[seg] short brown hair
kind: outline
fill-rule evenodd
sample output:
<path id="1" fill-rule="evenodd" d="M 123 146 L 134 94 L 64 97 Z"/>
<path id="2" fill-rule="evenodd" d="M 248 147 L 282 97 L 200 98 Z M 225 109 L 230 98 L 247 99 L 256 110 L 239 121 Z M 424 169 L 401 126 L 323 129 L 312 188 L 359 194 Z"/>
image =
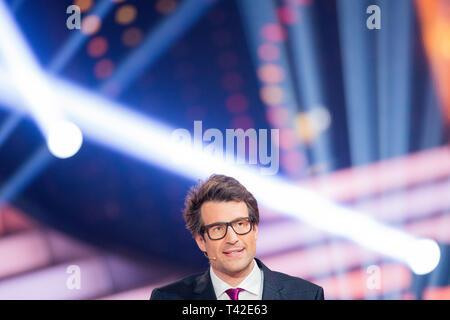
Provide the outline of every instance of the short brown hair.
<path id="1" fill-rule="evenodd" d="M 187 228 L 194 237 L 197 234 L 201 234 L 201 230 L 203 223 L 201 216 L 201 206 L 206 202 L 210 201 L 217 202 L 242 201 L 246 204 L 251 222 L 258 225 L 259 221 L 259 212 L 257 202 L 253 195 L 238 181 L 234 178 L 223 175 L 218 175 L 214 174 L 203 182 L 199 180 L 198 184 L 190 189 L 185 199 L 185 207 L 183 213 Z"/>

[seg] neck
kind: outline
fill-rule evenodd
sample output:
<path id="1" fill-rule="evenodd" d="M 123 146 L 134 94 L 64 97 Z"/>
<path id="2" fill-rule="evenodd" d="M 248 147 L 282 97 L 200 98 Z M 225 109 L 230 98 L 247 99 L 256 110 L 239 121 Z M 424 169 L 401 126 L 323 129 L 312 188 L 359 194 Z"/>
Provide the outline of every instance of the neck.
<path id="1" fill-rule="evenodd" d="M 230 286 L 235 287 L 237 286 L 250 274 L 254 267 L 255 262 L 254 259 L 253 259 L 249 266 L 243 270 L 242 271 L 230 274 L 231 273 L 224 273 L 216 269 L 215 269 L 213 265 L 212 268 L 214 272 L 217 276 L 219 278 Z"/>

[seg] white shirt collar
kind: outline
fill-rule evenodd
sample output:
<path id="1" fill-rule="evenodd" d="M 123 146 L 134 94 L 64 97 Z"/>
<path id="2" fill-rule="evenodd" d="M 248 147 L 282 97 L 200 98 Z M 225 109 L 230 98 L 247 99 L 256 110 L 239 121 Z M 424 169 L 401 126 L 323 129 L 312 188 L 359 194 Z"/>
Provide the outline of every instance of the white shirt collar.
<path id="1" fill-rule="evenodd" d="M 250 293 L 255 295 L 259 295 L 261 291 L 262 281 L 261 275 L 262 271 L 259 268 L 254 258 L 254 266 L 252 270 L 248 276 L 239 284 L 235 287 L 231 286 L 219 278 L 214 272 L 210 265 L 210 274 L 215 293 L 218 298 L 227 290 L 231 288 L 235 288 L 239 287 Z"/>

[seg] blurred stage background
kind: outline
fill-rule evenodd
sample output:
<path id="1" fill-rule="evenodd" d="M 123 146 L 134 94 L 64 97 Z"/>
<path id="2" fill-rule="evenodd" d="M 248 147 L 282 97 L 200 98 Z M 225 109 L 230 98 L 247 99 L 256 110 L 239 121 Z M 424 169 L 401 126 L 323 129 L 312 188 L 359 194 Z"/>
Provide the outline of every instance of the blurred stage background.
<path id="1" fill-rule="evenodd" d="M 202 120 L 204 129 L 280 128 L 280 177 L 407 233 L 436 240 L 441 250 L 439 264 L 429 274 L 417 275 L 405 264 L 275 210 L 260 207 L 261 221 L 256 254 L 268 267 L 310 280 L 324 287 L 326 299 L 450 299 L 450 151 L 447 146 L 450 117 L 450 1 L 442 0 L 140 0 L 2 0 L 5 9 L 0 14 L 10 13 L 44 73 L 103 98 L 109 102 L 173 128 L 193 129 L 193 121 Z M 82 147 L 72 158 L 59 159 L 51 155 L 38 125 L 23 109 L 34 80 L 26 61 L 6 52 L 20 52 L 12 33 L 1 27 L 0 69 L 0 299 L 149 299 L 152 289 L 209 266 L 185 228 L 181 213 L 184 197 L 196 180 L 153 162 L 106 143 L 108 134 L 101 135 L 102 126 L 121 127 L 121 123 L 100 124 L 103 114 L 92 114 L 93 124 L 85 136 Z M 75 4 L 81 9 L 81 30 L 69 30 L 66 25 L 68 6 Z M 70 290 L 66 285 L 69 265 L 80 266 L 81 290 Z M 366 11 L 372 4 L 381 8 L 381 29 L 368 29 L 366 23 L 371 14 Z M 72 95 L 67 97 L 80 110 L 95 108 L 96 101 Z M 19 85 L 12 80 L 11 72 L 22 68 L 31 75 Z M 374 265 L 379 272 L 380 286 L 369 286 Z M 68 100 L 56 102 L 66 108 Z M 387 241 L 381 233 L 378 241 Z"/>

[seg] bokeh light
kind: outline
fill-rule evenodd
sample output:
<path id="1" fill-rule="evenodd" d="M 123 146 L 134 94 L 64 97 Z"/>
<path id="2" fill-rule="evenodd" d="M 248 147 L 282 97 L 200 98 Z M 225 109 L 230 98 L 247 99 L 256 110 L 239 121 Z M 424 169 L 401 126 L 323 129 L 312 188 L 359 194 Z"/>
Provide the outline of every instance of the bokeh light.
<path id="1" fill-rule="evenodd" d="M 261 45 L 258 47 L 258 55 L 261 60 L 269 62 L 279 59 L 280 55 L 280 51 L 279 47 L 275 44 L 270 43 L 266 43 Z"/>
<path id="2" fill-rule="evenodd" d="M 315 120 L 310 114 L 306 113 L 299 113 L 296 118 L 297 122 L 297 130 L 298 136 L 303 143 L 307 144 L 311 144 L 316 138 L 319 132 L 316 121 Z"/>
<path id="3" fill-rule="evenodd" d="M 98 57 L 102 56 L 107 52 L 108 48 L 108 42 L 106 38 L 104 37 L 99 36 L 94 38 L 89 41 L 87 48 L 88 54 L 92 57 Z"/>
<path id="4" fill-rule="evenodd" d="M 295 148 L 298 144 L 299 142 L 297 134 L 295 130 L 290 128 L 281 128 L 279 132 L 279 145 L 281 149 L 287 150 Z"/>
<path id="5" fill-rule="evenodd" d="M 164 15 L 169 14 L 174 11 L 177 7 L 177 1 L 173 0 L 158 0 L 155 5 L 155 7 L 156 11 Z"/>
<path id="6" fill-rule="evenodd" d="M 288 122 L 290 118 L 290 112 L 285 108 L 277 106 L 272 106 L 266 110 L 266 116 L 267 120 L 270 125 L 275 128 L 283 127 L 287 126 Z"/>
<path id="7" fill-rule="evenodd" d="M 116 12 L 115 19 L 118 24 L 125 25 L 132 23 L 136 18 L 137 16 L 137 11 L 134 5 L 122 5 Z"/>
<path id="8" fill-rule="evenodd" d="M 290 150 L 283 152 L 281 157 L 280 158 L 280 164 L 283 169 L 290 175 L 297 175 L 301 173 L 306 164 L 306 159 L 304 155 L 300 152 L 294 149 L 295 150 Z"/>
<path id="9" fill-rule="evenodd" d="M 232 113 L 239 113 L 243 112 L 248 108 L 249 104 L 248 100 L 244 94 L 238 93 L 239 94 L 234 94 L 230 96 L 226 99 L 226 108 Z"/>
<path id="10" fill-rule="evenodd" d="M 432 35 L 434 36 L 429 38 L 431 39 L 430 46 L 433 51 L 442 56 L 445 60 L 450 60 L 450 39 L 449 41 L 450 33 L 450 21 L 440 21 L 440 20 L 435 23 L 435 27 L 436 31 Z"/>
<path id="11" fill-rule="evenodd" d="M 85 12 L 91 9 L 93 2 L 92 0 L 76 0 L 72 3 L 75 5 L 79 7 L 81 12 Z"/>
<path id="12" fill-rule="evenodd" d="M 321 132 L 326 130 L 330 127 L 331 123 L 331 116 L 329 112 L 325 107 L 321 106 L 317 106 L 310 110 L 309 113 L 315 126 L 317 130 Z"/>
<path id="13" fill-rule="evenodd" d="M 278 86 L 273 85 L 269 85 L 261 88 L 260 93 L 261 100 L 266 104 L 269 105 L 279 105 L 284 102 L 283 101 L 284 97 L 283 89 Z"/>
<path id="14" fill-rule="evenodd" d="M 285 24 L 293 24 L 299 21 L 299 12 L 292 7 L 287 6 L 283 6 L 277 10 L 277 13 L 280 21 Z"/>
<path id="15" fill-rule="evenodd" d="M 77 153 L 81 147 L 83 140 L 83 136 L 81 131 L 78 126 L 71 122 L 63 120 L 65 121 L 59 121 L 51 125 L 49 129 L 47 141 L 47 145 L 49 150 L 55 157 L 63 159 L 71 157 Z"/>
<path id="16" fill-rule="evenodd" d="M 274 64 L 265 64 L 267 65 L 260 66 L 257 71 L 259 79 L 263 82 L 265 83 L 274 84 L 279 83 L 283 81 L 285 76 L 283 69 L 279 66 Z"/>
<path id="17" fill-rule="evenodd" d="M 139 28 L 135 27 L 132 27 L 125 30 L 122 35 L 122 43 L 127 47 L 134 47 L 141 43 L 143 38 L 143 33 Z"/>
<path id="18" fill-rule="evenodd" d="M 94 69 L 94 75 L 99 79 L 104 79 L 108 77 L 113 73 L 114 69 L 114 64 L 111 59 L 105 58 L 100 60 L 95 64 Z"/>
<path id="19" fill-rule="evenodd" d="M 96 15 L 89 15 L 82 19 L 81 26 L 81 32 L 87 35 L 92 35 L 96 33 L 100 30 L 102 22 L 100 18 Z"/>
<path id="20" fill-rule="evenodd" d="M 298 135 L 301 141 L 307 144 L 311 144 L 317 137 L 320 133 L 326 130 L 330 127 L 331 121 L 331 116 L 328 110 L 322 106 L 316 106 L 308 112 L 299 113 L 296 117 L 296 122 Z"/>
<path id="21" fill-rule="evenodd" d="M 261 28 L 261 36 L 266 40 L 276 42 L 282 42 L 286 40 L 287 36 L 285 29 L 281 26 L 277 24 L 267 24 Z"/>
<path id="22" fill-rule="evenodd" d="M 299 5 L 305 6 L 309 6 L 313 4 L 314 0 L 291 0 L 294 1 Z"/>

